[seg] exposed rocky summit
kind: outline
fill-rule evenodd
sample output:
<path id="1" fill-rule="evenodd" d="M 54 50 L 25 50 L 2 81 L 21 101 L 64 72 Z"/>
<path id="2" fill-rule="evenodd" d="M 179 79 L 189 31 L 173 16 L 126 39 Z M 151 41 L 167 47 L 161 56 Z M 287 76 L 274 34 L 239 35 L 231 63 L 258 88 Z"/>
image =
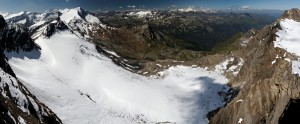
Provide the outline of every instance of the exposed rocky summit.
<path id="1" fill-rule="evenodd" d="M 292 116 L 288 112 L 290 105 L 297 103 L 295 99 L 299 99 L 300 91 L 300 79 L 298 75 L 291 71 L 292 69 L 292 64 L 289 60 L 296 60 L 300 57 L 285 51 L 287 50 L 273 46 L 277 36 L 276 32 L 281 29 L 279 22 L 283 19 L 292 19 L 299 22 L 300 12 L 297 8 L 292 10 L 286 11 L 280 19 L 271 25 L 266 26 L 251 37 L 244 38 L 242 41 L 238 41 L 244 46 L 233 54 L 235 54 L 245 59 L 245 63 L 236 77 L 232 78 L 230 85 L 239 89 L 239 92 L 235 98 L 225 106 L 218 111 L 210 120 L 210 124 L 241 123 L 245 124 L 264 123 L 272 124 L 281 123 L 286 123 L 287 115 Z M 298 109 L 293 111 L 299 111 Z"/>

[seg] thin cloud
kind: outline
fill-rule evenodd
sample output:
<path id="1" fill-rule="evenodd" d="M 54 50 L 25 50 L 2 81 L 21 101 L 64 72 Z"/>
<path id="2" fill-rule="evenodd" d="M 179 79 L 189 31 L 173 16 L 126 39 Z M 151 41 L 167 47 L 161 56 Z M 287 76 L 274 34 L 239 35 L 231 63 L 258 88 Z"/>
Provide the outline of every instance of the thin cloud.
<path id="1" fill-rule="evenodd" d="M 251 6 L 245 5 L 247 6 L 243 6 L 240 8 L 245 9 L 251 9 Z"/>
<path id="2" fill-rule="evenodd" d="M 71 0 L 66 0 L 64 1 L 69 2 Z"/>
<path id="3" fill-rule="evenodd" d="M 136 6 L 134 5 L 129 5 L 126 7 L 131 8 L 136 8 Z"/>

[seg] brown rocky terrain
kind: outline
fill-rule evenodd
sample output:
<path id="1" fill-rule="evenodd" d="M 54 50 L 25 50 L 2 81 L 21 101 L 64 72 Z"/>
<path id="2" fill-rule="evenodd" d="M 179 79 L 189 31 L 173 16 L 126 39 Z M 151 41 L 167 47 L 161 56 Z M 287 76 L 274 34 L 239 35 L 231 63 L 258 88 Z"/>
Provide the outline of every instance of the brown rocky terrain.
<path id="1" fill-rule="evenodd" d="M 232 87 L 239 89 L 239 92 L 235 98 L 221 109 L 215 111 L 219 111 L 210 119 L 210 124 L 227 124 L 240 123 L 247 124 L 266 123 L 271 124 L 284 123 L 282 120 L 287 113 L 285 113 L 291 103 L 295 103 L 295 99 L 299 99 L 300 91 L 300 79 L 298 75 L 292 74 L 291 67 L 292 69 L 292 64 L 285 59 L 288 58 L 295 61 L 298 57 L 292 54 L 291 54 L 280 48 L 274 48 L 274 41 L 276 37 L 276 32 L 280 29 L 279 20 L 285 18 L 292 19 L 299 22 L 300 12 L 297 8 L 284 12 L 284 15 L 271 25 L 268 25 L 256 33 L 251 37 L 245 38 L 238 43 L 242 43 L 246 38 L 248 41 L 244 47 L 240 47 L 240 50 L 234 52 L 235 55 L 243 58 L 245 62 L 237 76 L 232 78 L 229 84 Z M 276 62 L 272 64 L 272 63 L 276 58 Z M 279 59 L 275 57 L 279 55 Z"/>
<path id="2" fill-rule="evenodd" d="M 154 74 L 160 70 L 165 69 L 162 67 L 157 67 L 153 66 L 152 67 L 153 63 L 159 64 L 170 65 L 177 65 L 182 63 L 182 61 L 188 61 L 205 56 L 209 53 L 208 52 L 196 51 L 188 50 L 181 48 L 179 43 L 175 40 L 157 30 L 153 29 L 147 25 L 128 28 L 124 27 L 118 28 L 99 28 L 92 36 L 93 40 L 96 45 L 99 52 L 106 55 L 112 59 L 115 63 L 122 66 L 131 71 L 136 72 L 152 72 L 146 74 Z M 106 51 L 113 51 L 119 56 L 113 56 Z M 178 62 L 172 62 L 176 60 Z"/>
<path id="3" fill-rule="evenodd" d="M 96 45 L 99 52 L 108 56 L 117 64 L 133 72 L 149 76 L 150 75 L 154 75 L 158 72 L 171 66 L 179 65 L 196 66 L 206 67 L 210 66 L 214 67 L 215 64 L 222 61 L 229 54 L 226 54 L 232 50 L 229 45 L 225 49 L 223 44 L 220 44 L 220 49 L 217 49 L 213 52 L 209 51 L 218 41 L 219 43 L 232 36 L 235 39 L 244 33 L 239 33 L 253 28 L 261 28 L 262 26 L 271 22 L 272 18 L 268 17 L 264 18 L 260 15 L 245 13 L 238 14 L 232 13 L 223 13 L 221 12 L 217 14 L 198 12 L 190 12 L 186 13 L 163 11 L 154 11 L 152 14 L 144 17 L 131 16 L 123 12 L 96 13 L 104 25 L 106 26 L 100 25 L 92 31 L 91 39 Z M 109 54 L 107 51 L 111 51 L 116 52 L 117 56 Z M 213 54 L 218 53 L 217 56 Z M 239 35 L 233 35 L 237 33 Z M 229 30 L 225 32 L 224 30 Z"/>

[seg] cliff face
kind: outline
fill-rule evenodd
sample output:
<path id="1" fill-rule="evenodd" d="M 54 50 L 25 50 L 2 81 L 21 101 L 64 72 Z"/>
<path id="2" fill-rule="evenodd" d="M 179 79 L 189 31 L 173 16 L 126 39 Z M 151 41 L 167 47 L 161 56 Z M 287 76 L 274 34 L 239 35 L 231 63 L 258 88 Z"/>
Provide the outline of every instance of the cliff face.
<path id="1" fill-rule="evenodd" d="M 222 108 L 210 119 L 210 123 L 214 124 L 241 123 L 249 124 L 258 123 L 268 123 L 275 124 L 280 122 L 286 114 L 285 111 L 289 106 L 290 102 L 295 99 L 299 99 L 300 91 L 300 77 L 292 72 L 292 64 L 289 60 L 297 60 L 298 56 L 292 54 L 281 48 L 274 47 L 274 42 L 277 36 L 276 32 L 281 29 L 280 23 L 281 19 L 292 19 L 299 22 L 300 20 L 300 12 L 297 8 L 292 10 L 286 11 L 284 15 L 274 23 L 263 28 L 256 34 L 248 39 L 246 44 L 238 51 L 234 54 L 242 55 L 245 60 L 245 62 L 238 75 L 232 79 L 230 85 L 239 88 L 240 90 L 237 96 L 230 102 L 226 106 Z"/>

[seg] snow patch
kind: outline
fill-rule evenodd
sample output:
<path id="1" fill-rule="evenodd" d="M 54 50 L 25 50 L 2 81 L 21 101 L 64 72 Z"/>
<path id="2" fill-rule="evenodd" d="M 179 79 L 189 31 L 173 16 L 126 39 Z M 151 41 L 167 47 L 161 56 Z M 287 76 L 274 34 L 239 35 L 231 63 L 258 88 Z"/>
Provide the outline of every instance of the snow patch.
<path id="1" fill-rule="evenodd" d="M 21 117 L 19 115 L 18 118 L 19 124 L 26 124 L 25 120 Z"/>
<path id="2" fill-rule="evenodd" d="M 292 61 L 292 73 L 294 74 L 298 74 L 300 77 L 300 62 L 298 61 Z"/>
<path id="3" fill-rule="evenodd" d="M 23 11 L 21 11 L 21 12 L 13 14 L 8 14 L 3 18 L 6 20 L 8 20 L 15 17 L 20 16 L 26 13 Z"/>
<path id="4" fill-rule="evenodd" d="M 242 102 L 244 100 L 240 99 L 235 102 L 235 103 Z"/>
<path id="5" fill-rule="evenodd" d="M 150 11 L 140 11 L 138 12 L 131 12 L 128 14 L 126 15 L 132 16 L 136 16 L 140 18 L 141 18 L 152 15 L 152 12 Z"/>
<path id="6" fill-rule="evenodd" d="M 240 118 L 239 117 L 238 124 L 241 124 L 243 120 L 244 119 Z"/>
<path id="7" fill-rule="evenodd" d="M 155 64 L 159 67 L 163 67 L 159 64 Z"/>
<path id="8" fill-rule="evenodd" d="M 18 21 L 17 24 L 26 24 L 27 20 L 25 19 Z"/>
<path id="9" fill-rule="evenodd" d="M 249 43 L 250 39 L 247 39 L 243 40 L 240 44 L 241 46 L 246 47 Z"/>
<path id="10" fill-rule="evenodd" d="M 85 17 L 85 18 L 87 22 L 92 23 L 100 23 L 100 20 L 96 17 L 89 14 Z"/>
<path id="11" fill-rule="evenodd" d="M 15 123 L 16 123 L 15 119 L 11 114 L 9 109 L 7 113 L 8 115 L 14 122 Z"/>
<path id="12" fill-rule="evenodd" d="M 121 57 L 119 56 L 115 53 L 115 52 L 104 49 L 103 48 L 104 51 L 111 55 L 115 56 L 116 57 Z"/>
<path id="13" fill-rule="evenodd" d="M 29 27 L 29 29 L 34 28 L 41 25 L 45 23 L 47 21 L 42 20 L 42 21 L 37 22 Z"/>
<path id="14" fill-rule="evenodd" d="M 230 63 L 234 62 L 234 59 L 236 58 L 232 57 L 215 66 L 215 70 L 216 70 L 223 73 L 226 72 L 231 72 L 235 77 L 239 72 L 241 67 L 244 63 L 244 61 L 241 57 L 239 63 L 236 65 L 230 65 Z"/>
<path id="15" fill-rule="evenodd" d="M 291 62 L 291 59 L 287 58 L 285 58 L 283 59 L 289 62 Z"/>
<path id="16" fill-rule="evenodd" d="M 276 59 L 272 61 L 272 65 L 275 64 L 277 59 Z"/>

